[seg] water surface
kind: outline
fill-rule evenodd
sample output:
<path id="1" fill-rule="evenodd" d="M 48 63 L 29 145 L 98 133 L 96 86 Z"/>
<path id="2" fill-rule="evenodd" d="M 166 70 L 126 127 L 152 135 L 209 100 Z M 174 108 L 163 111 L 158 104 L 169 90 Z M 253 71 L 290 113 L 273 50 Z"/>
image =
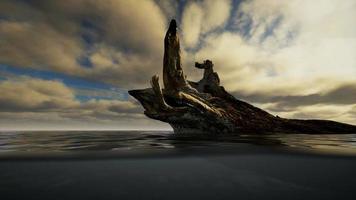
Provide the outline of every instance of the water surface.
<path id="1" fill-rule="evenodd" d="M 356 200 L 356 134 L 336 135 L 310 135 L 306 134 L 290 135 L 272 135 L 208 136 L 176 135 L 168 131 L 24 131 L 0 133 L 0 187 L 1 199 L 113 199 L 222 199 L 347 199 Z"/>
<path id="2" fill-rule="evenodd" d="M 260 147 L 272 147 L 278 150 L 301 150 L 311 152 L 321 152 L 329 154 L 339 154 L 356 155 L 356 134 L 323 135 L 305 134 L 293 134 L 261 135 L 211 136 L 207 136 L 177 135 L 170 131 L 11 131 L 9 132 L 0 132 L 0 156 L 9 153 L 20 153 L 24 152 L 41 153 L 83 151 L 87 152 L 94 151 L 124 152 L 135 151 L 160 150 L 164 151 L 170 149 L 194 149 L 214 147 L 221 149 L 233 147 L 244 148 L 246 145 Z"/>

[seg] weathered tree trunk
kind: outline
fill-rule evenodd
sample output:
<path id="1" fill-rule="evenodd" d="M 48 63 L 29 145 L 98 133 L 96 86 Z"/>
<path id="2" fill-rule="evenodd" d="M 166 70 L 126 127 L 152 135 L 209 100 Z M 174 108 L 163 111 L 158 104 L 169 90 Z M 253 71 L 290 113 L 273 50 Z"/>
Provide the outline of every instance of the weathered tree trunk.
<path id="1" fill-rule="evenodd" d="M 180 47 L 176 21 L 172 20 L 164 40 L 163 79 L 164 87 L 163 91 L 159 84 L 158 75 L 153 76 L 151 82 L 152 88 L 137 90 L 132 90 L 128 92 L 142 104 L 145 109 L 145 115 L 154 119 L 169 123 L 173 128 L 175 133 L 198 133 L 229 134 L 252 133 L 256 134 L 281 133 L 308 133 L 312 134 L 335 133 L 356 133 L 356 126 L 331 121 L 321 120 L 305 120 L 287 119 L 276 117 L 265 111 L 237 99 L 225 91 L 224 87 L 220 86 L 220 80 L 218 75 L 213 69 L 213 61 L 207 60 L 202 63 L 196 63 L 195 66 L 200 69 L 204 69 L 204 77 L 198 82 L 186 81 L 181 64 Z"/>
<path id="2" fill-rule="evenodd" d="M 176 91 L 189 86 L 184 76 L 181 64 L 180 45 L 179 38 L 177 32 L 177 28 L 176 21 L 172 20 L 165 36 L 164 43 L 164 48 L 163 71 L 163 80 L 164 86 L 167 91 Z"/>

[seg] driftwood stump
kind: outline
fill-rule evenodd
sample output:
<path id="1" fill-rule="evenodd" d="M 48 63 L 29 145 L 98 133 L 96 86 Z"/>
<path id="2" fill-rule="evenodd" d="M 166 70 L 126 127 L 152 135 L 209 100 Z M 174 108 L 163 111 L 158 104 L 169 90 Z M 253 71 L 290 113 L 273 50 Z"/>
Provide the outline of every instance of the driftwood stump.
<path id="1" fill-rule="evenodd" d="M 129 94 L 136 98 L 142 105 L 145 109 L 144 114 L 150 118 L 169 123 L 173 128 L 175 133 L 199 133 L 222 134 L 234 134 L 249 133 L 257 134 L 280 133 L 307 133 L 311 134 L 338 133 L 356 133 L 356 126 L 325 120 L 308 120 L 286 119 L 274 116 L 263 110 L 237 99 L 226 91 L 223 86 L 220 86 L 220 78 L 213 68 L 213 61 L 207 60 L 202 63 L 195 63 L 195 67 L 204 70 L 204 77 L 198 82 L 188 81 L 185 76 L 181 65 L 180 45 L 179 40 L 176 21 L 172 20 L 165 36 L 164 43 L 163 76 L 164 89 L 160 88 L 158 75 L 153 76 L 151 82 L 152 88 L 137 90 L 130 90 Z"/>

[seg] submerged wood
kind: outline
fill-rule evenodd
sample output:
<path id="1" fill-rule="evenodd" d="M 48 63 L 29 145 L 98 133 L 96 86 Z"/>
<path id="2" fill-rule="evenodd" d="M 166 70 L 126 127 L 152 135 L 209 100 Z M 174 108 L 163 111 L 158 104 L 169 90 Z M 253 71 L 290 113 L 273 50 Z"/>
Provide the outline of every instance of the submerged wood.
<path id="1" fill-rule="evenodd" d="M 145 109 L 144 113 L 147 117 L 169 123 L 173 128 L 175 133 L 197 133 L 220 134 L 239 134 L 250 133 L 259 134 L 282 133 L 334 134 L 343 133 L 356 133 L 356 126 L 327 120 L 309 120 L 287 119 L 274 116 L 263 110 L 237 99 L 226 91 L 223 86 L 220 86 L 220 78 L 213 68 L 213 61 L 207 60 L 202 63 L 195 63 L 195 67 L 204 70 L 204 77 L 198 82 L 188 81 L 184 75 L 181 63 L 180 47 L 176 21 L 172 20 L 166 34 L 164 41 L 163 78 L 164 90 L 159 84 L 158 75 L 153 76 L 151 82 L 152 88 L 137 90 L 130 90 L 129 94 L 136 98 L 142 105 Z"/>

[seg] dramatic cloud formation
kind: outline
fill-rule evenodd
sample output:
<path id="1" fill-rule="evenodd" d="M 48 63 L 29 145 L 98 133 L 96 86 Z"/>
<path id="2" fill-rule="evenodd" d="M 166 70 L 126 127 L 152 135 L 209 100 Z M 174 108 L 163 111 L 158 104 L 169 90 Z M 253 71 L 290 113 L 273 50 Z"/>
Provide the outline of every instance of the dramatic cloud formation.
<path id="1" fill-rule="evenodd" d="M 214 61 L 217 69 L 223 78 L 222 82 L 230 91 L 234 91 L 251 101 L 275 114 L 301 118 L 326 118 L 355 123 L 349 116 L 350 106 L 356 103 L 351 99 L 355 92 L 353 85 L 356 85 L 356 59 L 354 55 L 356 51 L 356 29 L 351 18 L 356 18 L 356 3 L 352 1 L 344 1 L 337 3 L 330 1 L 305 1 L 301 0 L 285 1 L 263 1 L 256 0 L 243 2 L 239 5 L 238 10 L 233 14 L 230 26 L 227 31 L 212 33 L 203 39 L 201 48 L 195 53 L 195 57 L 199 60 L 210 58 Z M 328 114 L 320 109 L 319 102 L 329 106 L 330 110 L 339 110 L 338 116 Z M 336 109 L 332 109 L 334 104 L 339 104 L 345 102 Z M 323 94 L 334 91 L 328 95 Z M 281 112 L 286 110 L 288 106 L 288 112 Z M 296 114 L 297 109 L 300 114 Z"/>
<path id="2" fill-rule="evenodd" d="M 210 56 L 223 71 L 227 71 L 228 77 L 223 80 L 228 87 L 233 90 L 242 88 L 250 92 L 256 90 L 263 91 L 270 90 L 282 91 L 288 88 L 288 92 L 296 93 L 315 92 L 329 88 L 331 83 L 338 85 L 346 77 L 346 81 L 355 81 L 356 67 L 356 58 L 352 55 L 356 52 L 355 27 L 350 19 L 355 17 L 355 3 L 348 1 L 334 5 L 331 1 L 303 1 L 299 0 L 286 2 L 274 1 L 251 1 L 243 2 L 239 7 L 230 31 L 214 34 L 206 39 L 204 47 L 197 52 L 197 57 L 202 58 Z M 300 84 L 301 79 L 314 87 L 306 90 L 304 85 Z M 331 26 L 330 21 L 334 22 Z"/>
<path id="3" fill-rule="evenodd" d="M 103 81 L 124 87 L 143 84 L 150 76 L 160 70 L 162 46 L 162 38 L 165 32 L 166 20 L 159 7 L 152 1 L 117 1 L 113 0 L 97 1 L 80 1 L 30 1 L 26 2 L 16 1 L 1 1 L 0 10 L 5 15 L 5 19 L 0 21 L 0 36 L 1 40 L 0 59 L 3 64 L 28 67 L 47 70 L 52 70 L 72 75 Z"/>
<path id="4" fill-rule="evenodd" d="M 224 86 L 238 97 L 283 117 L 331 119 L 356 124 L 356 25 L 356 2 L 352 0 L 335 1 L 331 0 L 291 0 L 287 1 L 271 0 L 251 0 L 247 1 L 223 0 L 178 1 L 174 0 L 79 0 L 75 1 L 63 0 L 31 0 L 23 1 L 1 0 L 0 6 L 0 124 L 4 129 L 23 128 L 109 128 L 152 127 L 167 128 L 168 126 L 145 118 L 139 105 L 127 95 L 127 90 L 138 87 L 147 87 L 151 76 L 162 72 L 163 38 L 170 19 L 175 17 L 180 25 L 183 65 L 189 79 L 198 80 L 203 73 L 193 67 L 195 61 L 212 59 Z"/>

